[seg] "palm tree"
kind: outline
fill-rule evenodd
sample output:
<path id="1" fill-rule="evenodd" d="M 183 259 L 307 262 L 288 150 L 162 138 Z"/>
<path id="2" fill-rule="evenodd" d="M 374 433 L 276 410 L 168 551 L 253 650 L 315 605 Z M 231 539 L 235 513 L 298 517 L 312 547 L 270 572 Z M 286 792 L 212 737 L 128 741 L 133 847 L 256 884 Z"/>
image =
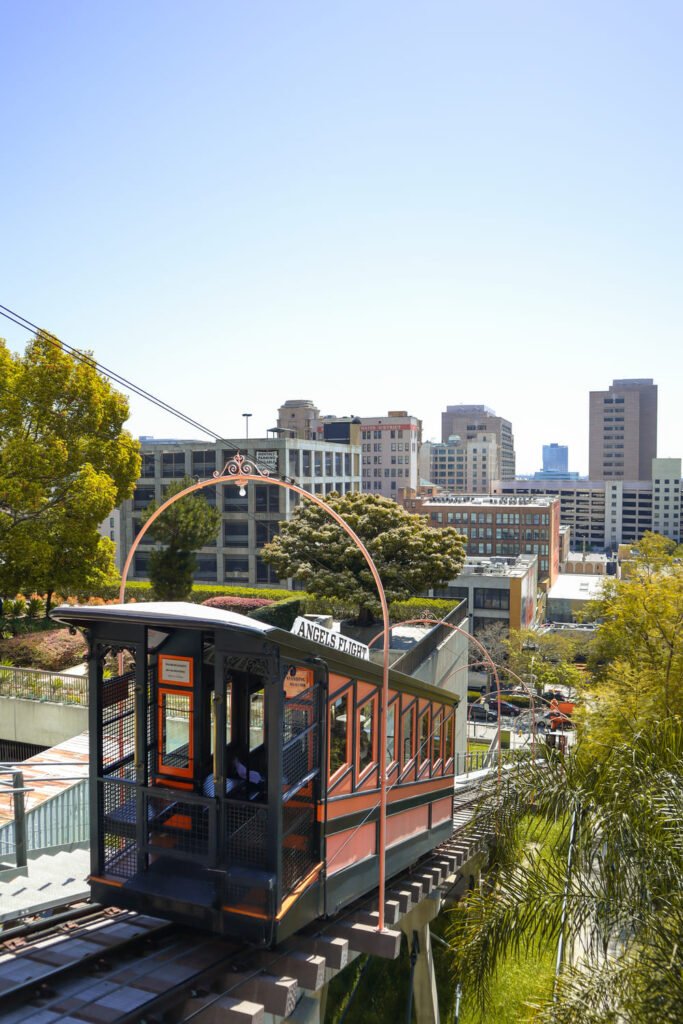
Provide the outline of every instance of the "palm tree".
<path id="1" fill-rule="evenodd" d="M 486 1006 L 490 980 L 504 957 L 555 947 L 560 951 L 554 998 L 536 1009 L 535 1020 L 557 1024 L 658 1024 L 683 1021 L 683 724 L 677 716 L 647 723 L 636 736 L 616 745 L 600 760 L 577 753 L 567 758 L 550 753 L 544 763 L 525 761 L 505 777 L 500 792 L 495 785 L 484 795 L 481 813 L 489 816 L 495 840 L 492 869 L 483 888 L 472 892 L 454 911 L 450 934 L 456 978 Z"/>

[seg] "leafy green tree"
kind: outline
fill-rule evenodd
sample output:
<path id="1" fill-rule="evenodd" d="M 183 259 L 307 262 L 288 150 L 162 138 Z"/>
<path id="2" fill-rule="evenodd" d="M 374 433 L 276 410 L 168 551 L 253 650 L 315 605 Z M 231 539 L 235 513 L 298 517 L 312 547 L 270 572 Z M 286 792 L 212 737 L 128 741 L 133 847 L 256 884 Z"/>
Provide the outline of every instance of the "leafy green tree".
<path id="1" fill-rule="evenodd" d="M 46 614 L 53 591 L 84 593 L 92 587 L 117 579 L 111 542 L 99 536 L 98 526 L 118 503 L 131 494 L 140 469 L 139 444 L 123 427 L 129 413 L 128 401 L 99 373 L 87 352 L 80 357 L 65 353 L 53 336 L 40 331 L 21 355 L 12 353 L 0 338 L 0 593 L 41 590 L 47 593 Z"/>
<path id="2" fill-rule="evenodd" d="M 394 501 L 374 494 L 351 492 L 341 496 L 333 492 L 326 499 L 330 506 L 339 513 L 365 544 L 378 569 L 389 602 L 401 600 L 446 583 L 458 575 L 464 561 L 463 537 L 452 528 L 432 529 L 425 517 L 408 513 Z M 262 557 L 273 566 L 280 578 L 293 578 L 304 584 L 307 591 L 318 596 L 346 600 L 359 606 L 358 622 L 369 625 L 380 608 L 376 587 L 370 570 L 362 554 L 350 538 L 323 509 L 303 500 L 271 543 L 264 547 Z"/>
<path id="3" fill-rule="evenodd" d="M 575 662 L 577 656 L 587 650 L 590 644 L 584 637 L 579 642 L 575 637 L 554 633 L 540 633 L 534 630 L 511 630 L 507 644 L 509 666 L 515 673 L 541 691 L 562 686 L 574 688 L 580 687 L 585 679 L 582 671 Z"/>
<path id="4" fill-rule="evenodd" d="M 221 515 L 219 510 L 210 506 L 200 492 L 179 500 L 164 511 L 149 529 L 150 538 L 164 546 L 151 551 L 149 573 L 154 597 L 159 600 L 187 600 L 192 592 L 193 575 L 197 567 L 196 551 L 216 538 L 221 524 Z M 186 477 L 169 486 L 165 496 L 166 500 L 192 484 L 192 478 Z M 159 506 L 153 502 L 145 511 L 143 522 L 147 520 Z"/>
<path id="5" fill-rule="evenodd" d="M 613 747 L 608 757 L 598 761 L 582 753 L 570 758 L 551 757 L 544 765 L 529 761 L 505 776 L 500 793 L 494 783 L 476 815 L 479 828 L 487 815 L 496 836 L 495 863 L 485 887 L 471 893 L 454 911 L 450 935 L 454 972 L 466 992 L 487 1005 L 491 980 L 508 957 L 557 949 L 561 939 L 565 958 L 554 1001 L 549 997 L 528 1019 L 556 1024 L 580 1021 L 584 1024 L 654 1024 L 683 1021 L 683 724 L 678 717 L 650 723 L 638 735 Z"/>
<path id="6" fill-rule="evenodd" d="M 584 683 L 580 739 L 571 757 L 550 757 L 546 764 L 526 763 L 506 775 L 501 792 L 495 786 L 485 797 L 477 821 L 488 816 L 495 839 L 495 862 L 484 889 L 471 895 L 454 916 L 452 937 L 456 974 L 485 1003 L 491 980 L 500 964 L 530 948 L 540 953 L 562 940 L 568 959 L 557 986 L 556 1001 L 537 1007 L 532 1019 L 557 1024 L 579 1020 L 588 1024 L 650 1024 L 683 1021 L 683 721 L 679 713 L 683 680 L 683 568 L 670 547 L 655 537 L 644 540 L 628 578 L 607 583 L 602 599 L 591 610 L 601 619 L 590 660 L 595 675 Z M 548 854 L 540 854 L 551 831 L 556 831 Z M 518 654 L 526 649 L 522 638 L 517 637 Z M 530 814 L 535 827 L 529 837 Z"/>
<path id="7" fill-rule="evenodd" d="M 627 578 L 607 582 L 601 601 L 593 603 L 592 612 L 601 622 L 589 663 L 592 675 L 586 687 L 586 695 L 590 704 L 599 703 L 601 716 L 592 715 L 585 720 L 586 742 L 592 745 L 596 757 L 601 750 L 607 751 L 615 741 L 637 734 L 650 719 L 659 719 L 680 713 L 683 694 L 683 563 L 675 556 L 674 547 L 652 533 L 643 538 Z"/>

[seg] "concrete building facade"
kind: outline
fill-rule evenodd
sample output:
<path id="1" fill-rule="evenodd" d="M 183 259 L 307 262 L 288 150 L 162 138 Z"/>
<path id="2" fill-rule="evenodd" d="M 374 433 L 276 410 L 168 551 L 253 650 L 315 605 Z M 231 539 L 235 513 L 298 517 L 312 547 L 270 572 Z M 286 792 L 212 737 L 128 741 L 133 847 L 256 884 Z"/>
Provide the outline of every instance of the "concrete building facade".
<path id="1" fill-rule="evenodd" d="M 650 479 L 652 461 L 657 455 L 657 388 L 652 379 L 623 379 L 613 381 L 608 391 L 590 391 L 589 412 L 589 476 L 591 480 L 619 479 L 633 481 Z"/>
<path id="2" fill-rule="evenodd" d="M 512 558 L 482 558 L 469 556 L 460 574 L 446 586 L 432 591 L 433 596 L 467 600 L 469 628 L 474 635 L 494 623 L 501 622 L 509 629 L 530 628 L 536 620 L 538 587 L 537 556 L 533 554 L 521 554 Z"/>
<path id="3" fill-rule="evenodd" d="M 495 472 L 492 466 L 486 466 L 486 475 L 482 472 L 484 468 L 482 455 L 486 455 L 487 462 L 491 452 L 472 452 L 472 456 L 476 456 L 477 486 L 474 490 L 479 493 L 488 493 L 488 485 L 484 485 L 483 476 L 489 481 L 497 479 L 510 480 L 515 479 L 516 463 L 514 440 L 511 422 L 495 414 L 494 411 L 483 405 L 449 405 L 442 414 L 442 442 L 446 444 L 457 437 L 464 444 L 472 443 L 473 448 L 478 448 L 480 443 L 484 443 L 484 437 L 494 438 L 497 448 L 497 468 Z"/>
<path id="4" fill-rule="evenodd" d="M 652 459 L 650 480 L 628 480 L 529 481 L 497 482 L 493 488 L 495 493 L 503 495 L 553 495 L 559 497 L 561 523 L 570 527 L 570 546 L 575 551 L 603 551 L 616 550 L 619 544 L 632 544 L 637 542 L 646 531 L 654 531 L 678 541 L 681 537 L 681 459 Z"/>
<path id="5" fill-rule="evenodd" d="M 248 485 L 243 496 L 233 484 L 210 485 L 197 493 L 222 512 L 221 528 L 215 542 L 204 547 L 198 554 L 197 581 L 220 584 L 275 585 L 278 581 L 272 569 L 260 557 L 261 548 L 278 533 L 280 523 L 288 518 L 298 501 L 298 495 L 284 488 L 266 482 Z M 121 556 L 124 561 L 141 526 L 142 514 L 151 501 L 161 502 L 168 485 L 187 475 L 202 480 L 209 479 L 214 472 L 220 472 L 236 450 L 222 442 L 211 444 L 201 441 L 144 438 L 141 443 L 142 469 L 133 497 L 121 505 Z M 235 440 L 232 444 L 276 476 L 287 476 L 307 490 L 323 496 L 334 490 L 343 493 L 361 490 L 360 461 L 361 454 L 359 445 L 334 445 L 324 442 L 281 435 L 277 438 Z M 135 555 L 129 579 L 148 579 L 150 543 L 146 536 Z"/>

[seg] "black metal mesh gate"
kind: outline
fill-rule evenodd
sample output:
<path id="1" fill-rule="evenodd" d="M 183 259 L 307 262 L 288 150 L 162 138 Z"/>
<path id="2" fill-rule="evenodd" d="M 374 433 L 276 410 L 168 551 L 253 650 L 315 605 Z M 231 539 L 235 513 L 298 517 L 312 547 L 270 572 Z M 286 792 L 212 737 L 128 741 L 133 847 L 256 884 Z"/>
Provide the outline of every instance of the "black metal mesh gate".
<path id="1" fill-rule="evenodd" d="M 285 701 L 283 728 L 283 776 L 286 788 L 283 798 L 282 814 L 283 854 L 282 860 L 283 878 L 282 892 L 285 896 L 307 875 L 320 860 L 320 841 L 316 813 L 320 798 L 321 766 L 321 714 L 324 691 L 321 684 L 317 683 L 296 696 Z"/>
<path id="2" fill-rule="evenodd" d="M 136 828 L 135 729 L 135 669 L 109 679 L 104 679 L 102 685 L 100 734 L 101 738 L 101 761 L 98 772 L 98 803 L 100 814 L 101 862 L 104 873 L 126 878 L 132 877 L 137 869 Z"/>

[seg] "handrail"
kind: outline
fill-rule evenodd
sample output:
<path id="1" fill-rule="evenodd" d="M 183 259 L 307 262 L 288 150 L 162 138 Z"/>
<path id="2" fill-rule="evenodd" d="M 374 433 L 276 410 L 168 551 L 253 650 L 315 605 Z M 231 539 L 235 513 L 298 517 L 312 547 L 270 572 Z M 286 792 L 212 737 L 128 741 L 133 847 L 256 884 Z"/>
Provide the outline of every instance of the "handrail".
<path id="1" fill-rule="evenodd" d="M 5 697 L 61 703 L 83 706 L 88 706 L 88 677 L 83 675 L 64 673 L 56 673 L 44 670 L 16 666 L 0 665 L 0 697 Z"/>

